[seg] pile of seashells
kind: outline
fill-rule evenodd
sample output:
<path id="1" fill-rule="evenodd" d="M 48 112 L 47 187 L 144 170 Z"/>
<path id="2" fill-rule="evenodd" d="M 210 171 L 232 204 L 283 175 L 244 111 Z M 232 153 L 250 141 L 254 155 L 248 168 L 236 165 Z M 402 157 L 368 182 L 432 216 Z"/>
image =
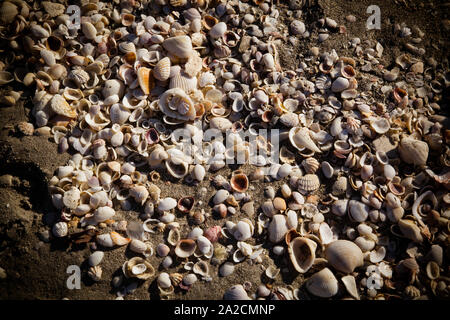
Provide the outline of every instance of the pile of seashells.
<path id="1" fill-rule="evenodd" d="M 394 32 L 408 43 L 391 70 L 384 70 L 380 60 L 384 51 L 381 43 L 353 38 L 348 44 L 354 51 L 354 57 L 339 56 L 335 50 L 320 53 L 318 46 L 305 53 L 296 70 L 285 70 L 280 66 L 279 49 L 286 39 L 293 44 L 307 38 L 322 42 L 343 28 L 328 16 L 309 26 L 302 21 L 301 1 L 296 1 L 295 18 L 287 28 L 279 22 L 280 8 L 268 1 L 151 0 L 97 1 L 80 0 L 81 20 L 78 28 L 61 3 L 44 1 L 41 8 L 21 0 L 5 0 L 1 5 L 2 37 L 8 40 L 14 57 L 1 64 L 0 86 L 14 81 L 35 89 L 32 112 L 36 124 L 24 123 L 17 128 L 24 134 L 52 135 L 59 151 L 73 154 L 68 164 L 59 168 L 49 183 L 52 203 L 61 214 L 51 231 L 56 238 L 69 237 L 81 231 L 90 237 L 89 277 L 98 282 L 102 277 L 103 249 L 127 246 L 136 255 L 122 264 L 123 274 L 112 279 L 119 299 L 130 293 L 135 283 L 126 280 L 146 281 L 156 279 L 161 298 L 169 298 L 178 290 L 188 290 L 198 281 L 211 281 L 210 264 L 218 265 L 221 278 L 232 274 L 237 263 L 264 263 L 272 252 L 278 264 L 284 261 L 286 268 L 266 267 L 264 273 L 267 281 L 250 294 L 251 283 L 238 284 L 224 291 L 224 299 L 298 299 L 307 297 L 364 299 L 449 297 L 450 284 L 448 260 L 450 227 L 449 136 L 447 117 L 440 114 L 440 100 L 449 83 L 449 74 L 419 47 L 424 34 L 420 29 L 396 24 Z M 188 196 L 178 199 L 162 194 L 158 184 L 163 175 L 195 187 L 207 178 L 217 190 L 208 203 Z M 306 280 L 300 288 L 271 285 L 281 272 L 304 275 Z M 251 171 L 248 175 L 239 167 L 228 178 L 215 173 L 240 154 Z M 266 153 L 278 152 L 280 163 L 254 153 L 249 143 L 239 135 L 246 131 Z M 266 184 L 262 204 L 251 200 L 252 182 Z M 139 209 L 141 221 L 114 220 L 118 209 L 125 212 Z M 197 225 L 190 230 L 181 229 L 179 213 L 183 213 Z M 13 105 L 21 95 L 13 91 L 2 97 L 2 104 Z M 279 145 L 259 132 L 278 128 Z M 181 147 L 176 132 L 182 132 L 192 147 L 189 153 Z M 150 240 L 155 233 L 164 233 L 164 242 L 153 247 Z M 7 71 L 12 60 L 22 57 L 27 63 Z M 219 132 L 212 141 L 206 133 L 209 128 Z M 222 219 L 204 227 L 213 214 Z M 154 254 L 163 258 L 158 268 L 153 261 Z M 168 272 L 177 263 L 184 271 Z M 279 191 L 269 183 L 280 181 Z"/>

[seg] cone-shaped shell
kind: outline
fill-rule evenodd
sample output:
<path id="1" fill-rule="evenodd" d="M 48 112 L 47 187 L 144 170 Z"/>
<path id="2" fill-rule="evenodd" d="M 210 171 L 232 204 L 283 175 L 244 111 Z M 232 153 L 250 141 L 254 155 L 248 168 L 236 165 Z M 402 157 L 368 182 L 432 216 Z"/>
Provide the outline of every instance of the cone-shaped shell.
<path id="1" fill-rule="evenodd" d="M 150 69 L 145 67 L 142 67 L 138 69 L 137 73 L 139 85 L 144 94 L 147 95 L 150 93 L 151 87 L 151 71 Z"/>
<path id="2" fill-rule="evenodd" d="M 310 130 L 304 127 L 300 128 L 298 127 L 294 127 L 290 129 L 289 133 L 289 137 L 290 141 L 293 146 L 301 151 L 305 148 L 310 150 L 316 152 L 320 153 L 321 151 L 317 146 L 310 136 Z"/>
<path id="3" fill-rule="evenodd" d="M 350 241 L 346 240 L 338 240 L 331 243 L 325 250 L 325 254 L 326 258 L 330 264 L 332 266 L 337 270 L 347 274 L 353 272 L 355 268 L 359 267 L 363 265 L 363 254 L 360 248 L 354 243 Z"/>
<path id="4" fill-rule="evenodd" d="M 316 273 L 312 276 L 306 282 L 306 287 L 309 292 L 314 295 L 320 297 L 324 298 L 328 298 L 333 296 L 337 294 L 338 290 L 338 282 L 331 270 L 327 268 L 325 268 L 320 271 Z"/>
<path id="5" fill-rule="evenodd" d="M 304 273 L 308 271 L 314 263 L 315 257 L 315 251 L 317 247 L 316 242 L 304 237 L 297 237 L 289 242 L 288 249 L 289 257 L 295 270 L 300 273 Z"/>

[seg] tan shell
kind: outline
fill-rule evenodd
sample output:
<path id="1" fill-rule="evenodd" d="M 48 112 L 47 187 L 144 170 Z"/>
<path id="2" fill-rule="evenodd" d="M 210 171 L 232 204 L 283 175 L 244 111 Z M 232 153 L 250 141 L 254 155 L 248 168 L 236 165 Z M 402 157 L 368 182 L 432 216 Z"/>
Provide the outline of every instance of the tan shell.
<path id="1" fill-rule="evenodd" d="M 414 221 L 409 219 L 401 219 L 398 221 L 398 225 L 402 233 L 406 238 L 411 240 L 417 243 L 421 243 L 423 240 L 423 238 L 421 234 L 420 229 Z"/>
<path id="2" fill-rule="evenodd" d="M 304 273 L 308 271 L 314 263 L 315 257 L 315 253 L 317 246 L 316 242 L 304 237 L 297 237 L 289 242 L 288 249 L 289 257 L 294 268 L 300 273 Z"/>
<path id="3" fill-rule="evenodd" d="M 328 298 L 333 296 L 337 294 L 338 290 L 338 282 L 336 278 L 329 268 L 325 268 L 320 271 L 316 273 L 307 280 L 305 284 L 308 291 L 312 294 L 316 296 L 324 298 Z"/>
<path id="4" fill-rule="evenodd" d="M 151 264 L 146 260 L 140 257 L 134 257 L 129 260 L 125 262 L 122 268 L 123 274 L 124 272 L 125 277 L 130 278 L 137 278 L 142 280 L 146 280 L 150 278 L 155 274 L 155 270 Z M 138 265 L 144 265 L 145 267 L 145 271 L 141 273 L 137 274 L 133 271 L 133 267 L 137 266 Z"/>
<path id="5" fill-rule="evenodd" d="M 64 97 L 58 94 L 54 95 L 50 102 L 50 106 L 52 111 L 57 114 L 71 118 L 75 118 L 77 115 L 76 111 L 73 109 L 71 107 L 64 98 Z"/>
<path id="6" fill-rule="evenodd" d="M 196 113 L 194 105 L 192 101 L 185 91 L 179 88 L 174 88 L 166 91 L 160 96 L 159 101 L 159 106 L 161 111 L 168 116 L 175 119 L 186 121 L 195 119 Z"/>
<path id="7" fill-rule="evenodd" d="M 414 139 L 410 137 L 404 137 L 400 142 L 398 149 L 401 157 L 403 161 L 410 164 L 419 165 L 425 165 L 428 157 L 429 149 L 428 145 L 426 142 Z"/>
<path id="8" fill-rule="evenodd" d="M 325 250 L 325 254 L 326 258 L 330 264 L 332 266 L 337 270 L 347 274 L 353 272 L 355 268 L 359 267 L 363 265 L 363 254 L 360 248 L 354 243 L 350 241 L 346 240 L 338 240 L 331 243 Z"/>
<path id="9" fill-rule="evenodd" d="M 302 176 L 298 178 L 297 182 L 298 190 L 301 191 L 311 192 L 317 190 L 320 186 L 320 182 L 318 176 L 315 174 L 307 174 L 304 176 Z"/>
<path id="10" fill-rule="evenodd" d="M 3 3 L 0 8 L 0 22 L 2 25 L 6 25 L 12 23 L 17 15 L 18 15 L 18 11 L 17 6 L 12 3 L 8 1 L 3 2 Z"/>
<path id="11" fill-rule="evenodd" d="M 180 72 L 173 76 L 170 81 L 169 88 L 178 88 L 182 89 L 185 93 L 190 93 L 196 89 L 197 85 L 197 78 L 193 77 L 189 77 L 185 72 Z"/>
<path id="12" fill-rule="evenodd" d="M 237 192 L 243 192 L 247 191 L 249 185 L 249 181 L 247 176 L 245 174 L 241 173 L 242 174 L 237 174 L 233 175 L 230 181 L 230 184 L 233 190 Z"/>
<path id="13" fill-rule="evenodd" d="M 301 151 L 305 148 L 315 152 L 320 153 L 321 151 L 317 146 L 310 136 L 310 132 L 308 128 L 302 127 L 303 128 L 296 127 L 294 127 L 290 129 L 289 134 L 289 138 L 292 145 L 296 148 Z"/>
<path id="14" fill-rule="evenodd" d="M 138 77 L 138 81 L 141 89 L 144 93 L 144 94 L 148 95 L 150 93 L 151 87 L 151 71 L 150 69 L 145 67 L 142 67 L 138 69 L 137 73 Z"/>
<path id="15" fill-rule="evenodd" d="M 164 81 L 168 79 L 170 75 L 170 71 L 171 65 L 170 59 L 167 57 L 165 57 L 159 61 L 158 62 L 153 69 L 153 75 L 157 80 Z"/>
<path id="16" fill-rule="evenodd" d="M 341 278 L 341 279 L 347 291 L 351 296 L 357 300 L 360 300 L 360 296 L 358 291 L 355 279 L 355 277 L 351 275 L 348 275 Z"/>
<path id="17" fill-rule="evenodd" d="M 188 36 L 182 35 L 184 36 L 179 36 L 168 38 L 163 42 L 163 47 L 170 53 L 174 55 L 179 58 L 189 58 L 189 57 L 192 53 L 192 45 L 191 38 Z"/>
<path id="18" fill-rule="evenodd" d="M 310 157 L 311 158 L 306 158 L 306 159 L 302 161 L 302 164 L 306 172 L 306 173 L 311 174 L 315 173 L 318 169 L 320 165 L 319 161 L 317 159 Z"/>
<path id="19" fill-rule="evenodd" d="M 177 256 L 181 258 L 186 258 L 192 255 L 195 251 L 197 246 L 195 241 L 191 239 L 181 239 L 177 244 L 174 251 Z"/>

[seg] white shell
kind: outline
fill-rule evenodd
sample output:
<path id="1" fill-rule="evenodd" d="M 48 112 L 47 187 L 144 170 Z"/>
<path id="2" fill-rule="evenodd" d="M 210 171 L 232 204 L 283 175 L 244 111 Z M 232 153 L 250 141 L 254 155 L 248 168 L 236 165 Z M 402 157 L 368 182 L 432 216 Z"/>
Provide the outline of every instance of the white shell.
<path id="1" fill-rule="evenodd" d="M 102 251 L 95 251 L 89 256 L 88 260 L 89 266 L 96 266 L 101 263 L 102 260 L 104 256 L 104 252 Z"/>
<path id="2" fill-rule="evenodd" d="M 359 201 L 355 200 L 350 200 L 348 206 L 348 210 L 350 218 L 357 222 L 361 222 L 365 221 L 368 217 L 369 210 L 370 208 L 365 204 Z"/>
<path id="3" fill-rule="evenodd" d="M 233 235 L 237 241 L 245 241 L 250 238 L 251 238 L 253 231 L 251 228 L 250 224 L 244 221 L 239 221 L 235 226 L 233 229 Z"/>
<path id="4" fill-rule="evenodd" d="M 111 237 L 109 233 L 105 233 L 107 234 L 102 234 L 97 236 L 96 238 L 96 242 L 100 245 L 104 247 L 105 247 L 109 248 L 114 246 L 114 242 L 113 242 Z"/>
<path id="5" fill-rule="evenodd" d="M 52 232 L 54 236 L 59 237 L 65 237 L 68 233 L 68 226 L 66 222 L 57 222 L 52 228 Z"/>
<path id="6" fill-rule="evenodd" d="M 328 298 L 333 296 L 337 294 L 338 290 L 338 282 L 331 270 L 327 268 L 325 268 L 320 271 L 316 273 L 312 276 L 306 281 L 306 287 L 308 291 L 314 295 L 319 297 Z"/>
<path id="7" fill-rule="evenodd" d="M 161 272 L 163 273 L 160 273 L 157 279 L 158 286 L 164 289 L 166 289 L 170 287 L 172 285 L 171 282 L 169 274 L 165 272 Z"/>
<path id="8" fill-rule="evenodd" d="M 309 129 L 302 127 L 303 128 L 296 127 L 294 127 L 290 129 L 289 134 L 289 138 L 292 145 L 296 148 L 301 151 L 305 148 L 320 153 L 321 151 L 317 146 L 310 136 L 310 132 Z"/>
<path id="9" fill-rule="evenodd" d="M 170 197 L 166 197 L 168 198 L 161 199 L 158 205 L 158 210 L 163 211 L 168 211 L 176 207 L 177 206 L 177 202 L 176 199 Z"/>
<path id="10" fill-rule="evenodd" d="M 211 36 L 214 40 L 223 36 L 227 30 L 227 26 L 226 23 L 222 22 L 219 22 L 213 26 L 209 32 L 210 38 Z"/>
<path id="11" fill-rule="evenodd" d="M 229 262 L 225 262 L 219 269 L 219 275 L 223 277 L 229 276 L 230 275 L 234 272 L 235 268 L 235 266 L 233 263 Z"/>
<path id="12" fill-rule="evenodd" d="M 112 218 L 115 214 L 115 210 L 110 207 L 106 206 L 105 206 L 97 208 L 94 212 L 94 218 L 97 223 L 103 222 L 107 220 Z"/>
<path id="13" fill-rule="evenodd" d="M 223 189 L 217 191 L 213 198 L 213 203 L 216 205 L 222 203 L 228 198 L 229 194 L 229 193 L 227 190 Z"/>
<path id="14" fill-rule="evenodd" d="M 269 236 L 269 240 L 273 243 L 277 243 L 283 240 L 286 233 L 287 233 L 288 229 L 286 218 L 284 215 L 277 214 L 272 217 L 272 221 L 269 224 L 268 228 Z"/>
<path id="15" fill-rule="evenodd" d="M 189 286 L 193 284 L 197 281 L 197 276 L 195 274 L 191 273 L 183 277 L 183 284 L 186 284 L 184 285 Z"/>
<path id="16" fill-rule="evenodd" d="M 226 292 L 224 294 L 224 300 L 251 300 L 247 293 L 242 285 L 235 285 L 226 290 Z"/>
<path id="17" fill-rule="evenodd" d="M 316 242 L 304 237 L 296 237 L 289 243 L 288 250 L 290 260 L 296 271 L 300 273 L 306 273 L 312 266 L 314 262 L 315 258 L 315 253 L 317 246 Z"/>

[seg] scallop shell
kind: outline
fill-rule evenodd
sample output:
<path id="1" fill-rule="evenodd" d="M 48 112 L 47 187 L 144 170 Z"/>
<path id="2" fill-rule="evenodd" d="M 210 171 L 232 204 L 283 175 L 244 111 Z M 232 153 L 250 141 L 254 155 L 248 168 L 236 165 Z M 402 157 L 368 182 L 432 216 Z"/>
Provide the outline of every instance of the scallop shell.
<path id="1" fill-rule="evenodd" d="M 318 169 L 320 165 L 319 161 L 317 159 L 310 157 L 311 158 L 306 158 L 306 159 L 302 161 L 302 164 L 305 169 L 306 173 L 311 174 L 315 173 Z"/>
<path id="2" fill-rule="evenodd" d="M 325 298 L 329 298 L 337 294 L 338 290 L 338 282 L 336 278 L 329 268 L 325 268 L 320 271 L 316 273 L 307 280 L 305 285 L 308 291 L 314 295 L 320 297 Z"/>
<path id="3" fill-rule="evenodd" d="M 173 89 L 174 88 L 179 88 L 183 90 L 185 92 L 189 94 L 197 88 L 197 78 L 195 77 L 190 77 L 184 72 L 180 72 L 173 76 L 170 81 L 169 88 Z"/>
<path id="4" fill-rule="evenodd" d="M 158 62 L 153 69 L 153 75 L 155 79 L 162 81 L 169 80 L 171 63 L 169 57 L 165 57 L 159 61 Z"/>
<path id="5" fill-rule="evenodd" d="M 315 174 L 306 174 L 306 175 L 299 177 L 297 181 L 297 186 L 299 191 L 310 192 L 317 190 L 320 186 L 320 184 L 319 177 Z"/>
<path id="6" fill-rule="evenodd" d="M 301 151 L 305 148 L 306 148 L 312 151 L 320 153 L 321 151 L 317 146 L 313 140 L 311 138 L 309 129 L 308 129 L 304 127 L 300 128 L 298 127 L 294 127 L 290 129 L 289 134 L 289 139 L 292 145 L 296 148 Z"/>
<path id="7" fill-rule="evenodd" d="M 354 243 L 350 241 L 346 240 L 337 240 L 328 245 L 328 246 L 325 250 L 325 255 L 327 259 L 331 266 L 337 270 L 347 274 L 353 272 L 355 268 L 359 267 L 363 265 L 363 254 L 360 248 Z"/>
<path id="8" fill-rule="evenodd" d="M 297 237 L 290 241 L 288 248 L 288 254 L 294 269 L 300 273 L 306 273 L 312 266 L 314 262 L 315 258 L 315 253 L 317 246 L 316 242 L 304 237 Z"/>

